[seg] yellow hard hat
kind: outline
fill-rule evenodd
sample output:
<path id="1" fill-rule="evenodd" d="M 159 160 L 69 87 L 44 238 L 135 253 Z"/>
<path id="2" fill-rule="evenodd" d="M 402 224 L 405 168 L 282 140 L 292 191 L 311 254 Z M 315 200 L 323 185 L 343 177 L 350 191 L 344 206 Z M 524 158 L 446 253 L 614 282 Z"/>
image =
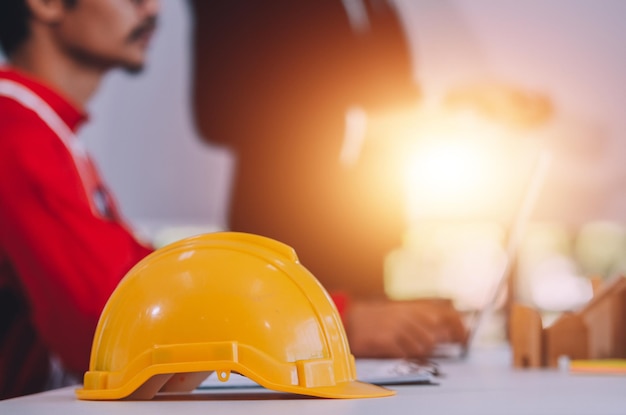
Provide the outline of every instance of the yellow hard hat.
<path id="1" fill-rule="evenodd" d="M 89 371 L 85 373 L 83 388 L 76 391 L 78 399 L 105 400 L 126 398 L 149 399 L 161 391 L 192 391 L 213 371 L 225 382 L 231 372 L 242 374 L 268 389 L 328 398 L 358 398 L 390 396 L 393 391 L 356 380 L 355 364 L 339 314 L 328 294 L 312 274 L 300 264 L 293 249 L 272 239 L 244 233 L 220 232 L 192 237 L 161 248 L 145 258 L 130 270 L 112 294 L 101 315 L 93 341 Z"/>

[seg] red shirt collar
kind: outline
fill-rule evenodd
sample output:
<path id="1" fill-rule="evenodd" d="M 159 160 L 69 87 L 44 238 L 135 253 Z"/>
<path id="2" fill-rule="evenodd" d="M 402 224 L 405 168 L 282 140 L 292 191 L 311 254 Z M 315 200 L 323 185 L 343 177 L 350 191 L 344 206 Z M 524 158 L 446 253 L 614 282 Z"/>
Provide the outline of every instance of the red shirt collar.
<path id="1" fill-rule="evenodd" d="M 43 99 L 60 117 L 72 131 L 76 132 L 82 123 L 88 120 L 88 113 L 77 107 L 59 92 L 31 75 L 27 74 L 9 66 L 0 66 L 0 79 L 8 79 L 19 83 L 26 87 Z"/>

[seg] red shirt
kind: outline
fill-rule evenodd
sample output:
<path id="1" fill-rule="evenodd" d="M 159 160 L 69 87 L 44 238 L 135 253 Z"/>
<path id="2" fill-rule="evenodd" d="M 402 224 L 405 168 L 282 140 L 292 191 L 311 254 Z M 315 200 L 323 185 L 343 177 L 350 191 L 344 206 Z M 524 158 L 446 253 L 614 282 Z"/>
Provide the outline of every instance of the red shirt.
<path id="1" fill-rule="evenodd" d="M 81 151 L 73 134 L 87 116 L 56 91 L 36 80 L 9 68 L 0 69 L 0 399 L 42 390 L 48 375 L 48 361 L 52 354 L 57 356 L 68 370 L 81 376 L 88 368 L 92 338 L 102 309 L 118 282 L 132 266 L 152 250 L 136 240 L 118 214 L 115 205 L 87 154 Z M 39 110 L 19 100 L 29 93 L 43 100 L 62 122 L 69 137 L 60 137 L 58 128 L 53 130 Z M 11 96 L 17 87 L 18 99 Z"/>

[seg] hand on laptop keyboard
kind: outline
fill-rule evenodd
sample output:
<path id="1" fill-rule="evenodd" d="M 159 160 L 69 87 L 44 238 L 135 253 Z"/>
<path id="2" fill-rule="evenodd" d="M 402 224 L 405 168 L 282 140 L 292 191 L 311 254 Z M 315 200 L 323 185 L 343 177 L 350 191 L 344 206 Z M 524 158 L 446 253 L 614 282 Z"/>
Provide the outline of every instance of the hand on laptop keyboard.
<path id="1" fill-rule="evenodd" d="M 384 300 L 353 302 L 346 311 L 346 329 L 352 353 L 357 357 L 386 358 L 401 358 L 422 357 L 431 356 L 437 345 L 443 343 L 463 343 L 466 338 L 466 331 L 460 316 L 449 300 L 439 299 L 431 300 L 397 301 Z"/>

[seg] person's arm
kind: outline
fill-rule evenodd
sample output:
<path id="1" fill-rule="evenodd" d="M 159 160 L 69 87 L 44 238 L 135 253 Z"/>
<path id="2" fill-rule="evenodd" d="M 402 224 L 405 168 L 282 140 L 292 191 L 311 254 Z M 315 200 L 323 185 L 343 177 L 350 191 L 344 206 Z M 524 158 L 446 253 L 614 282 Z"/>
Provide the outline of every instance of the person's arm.
<path id="1" fill-rule="evenodd" d="M 385 300 L 351 301 L 345 305 L 342 311 L 342 316 L 351 350 L 356 357 L 367 358 L 399 358 L 426 357 L 432 354 L 437 344 L 442 343 L 463 343 L 466 339 L 467 334 L 459 313 L 455 310 L 451 301 L 443 299 L 398 301 Z"/>
<path id="2" fill-rule="evenodd" d="M 0 242 L 7 252 L 12 266 L 20 277 L 20 281 L 29 303 L 33 321 L 40 337 L 61 360 L 67 369 L 79 373 L 87 369 L 93 334 L 101 312 L 109 296 L 120 280 L 133 265 L 150 252 L 150 249 L 138 243 L 123 224 L 97 217 L 92 212 L 71 157 L 60 141 L 34 116 L 27 125 L 28 120 L 3 126 L 2 133 L 6 135 L 0 142 L 0 150 L 3 154 L 0 166 Z M 30 137 L 39 137 L 35 143 L 29 142 Z"/>

